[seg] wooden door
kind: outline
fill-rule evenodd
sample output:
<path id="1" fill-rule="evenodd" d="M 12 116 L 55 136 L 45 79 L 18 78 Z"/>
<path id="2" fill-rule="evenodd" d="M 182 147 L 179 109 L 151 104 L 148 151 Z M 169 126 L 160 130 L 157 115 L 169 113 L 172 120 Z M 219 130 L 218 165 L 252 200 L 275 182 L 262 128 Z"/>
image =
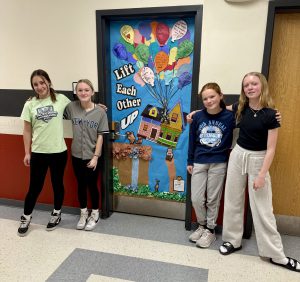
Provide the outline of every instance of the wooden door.
<path id="1" fill-rule="evenodd" d="M 276 14 L 275 19 L 271 57 L 269 78 L 270 92 L 274 98 L 276 106 L 280 111 L 283 117 L 282 125 L 279 131 L 279 137 L 275 157 L 270 172 L 272 177 L 274 214 L 293 216 L 300 216 L 300 13 L 283 13 L 281 14 Z"/>

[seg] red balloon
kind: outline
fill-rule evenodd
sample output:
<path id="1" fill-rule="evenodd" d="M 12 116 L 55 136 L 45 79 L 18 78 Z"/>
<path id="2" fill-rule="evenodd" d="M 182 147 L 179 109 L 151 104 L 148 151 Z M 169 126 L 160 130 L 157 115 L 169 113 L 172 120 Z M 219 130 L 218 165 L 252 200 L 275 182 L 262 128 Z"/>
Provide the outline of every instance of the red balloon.
<path id="1" fill-rule="evenodd" d="M 162 23 L 158 23 L 156 29 L 156 36 L 158 43 L 159 41 L 160 46 L 164 46 L 167 41 L 168 40 L 170 31 L 168 26 L 166 24 Z"/>

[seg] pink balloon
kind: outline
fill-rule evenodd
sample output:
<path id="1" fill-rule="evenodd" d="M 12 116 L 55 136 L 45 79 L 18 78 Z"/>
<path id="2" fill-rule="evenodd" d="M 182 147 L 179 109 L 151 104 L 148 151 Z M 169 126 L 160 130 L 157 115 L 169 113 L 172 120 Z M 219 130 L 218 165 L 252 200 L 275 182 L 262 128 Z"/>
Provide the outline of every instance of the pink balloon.
<path id="1" fill-rule="evenodd" d="M 166 24 L 162 23 L 158 23 L 156 29 L 156 36 L 158 43 L 159 41 L 160 46 L 164 46 L 166 43 L 169 37 L 170 32 L 169 28 Z"/>

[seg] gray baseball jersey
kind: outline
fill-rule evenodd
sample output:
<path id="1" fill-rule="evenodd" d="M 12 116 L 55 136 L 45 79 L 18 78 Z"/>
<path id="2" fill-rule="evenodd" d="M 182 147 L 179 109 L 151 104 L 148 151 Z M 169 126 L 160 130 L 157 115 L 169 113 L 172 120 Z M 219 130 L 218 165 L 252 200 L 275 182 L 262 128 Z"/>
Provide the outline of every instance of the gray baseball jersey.
<path id="1" fill-rule="evenodd" d="M 72 150 L 72 156 L 85 160 L 91 159 L 94 155 L 97 139 L 99 134 L 109 133 L 109 130 L 107 116 L 105 110 L 100 107 L 100 106 L 95 104 L 95 108 L 90 111 L 86 112 L 81 106 L 79 101 L 73 101 L 66 106 L 64 117 L 72 120 L 73 138 L 71 150 Z"/>

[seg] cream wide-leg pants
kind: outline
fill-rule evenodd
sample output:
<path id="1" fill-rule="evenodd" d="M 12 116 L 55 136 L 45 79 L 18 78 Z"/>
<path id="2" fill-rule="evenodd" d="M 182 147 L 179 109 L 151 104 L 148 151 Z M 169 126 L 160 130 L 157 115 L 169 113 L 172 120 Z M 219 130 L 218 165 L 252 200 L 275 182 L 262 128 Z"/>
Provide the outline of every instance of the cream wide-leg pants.
<path id="1" fill-rule="evenodd" d="M 209 229 L 214 229 L 217 224 L 216 221 L 218 216 L 220 201 L 222 194 L 226 173 L 227 163 L 216 163 L 200 164 L 194 163 L 193 167 L 193 171 L 191 181 L 191 196 L 192 204 L 194 208 L 196 214 L 197 220 L 201 225 L 206 225 Z"/>
<path id="2" fill-rule="evenodd" d="M 273 213 L 271 180 L 268 172 L 266 177 L 265 186 L 255 191 L 253 188 L 253 183 L 255 178 L 258 174 L 262 166 L 266 151 L 253 151 L 245 150 L 236 144 L 231 153 L 228 166 L 225 190 L 223 229 L 222 238 L 224 242 L 229 242 L 235 247 L 240 247 L 243 233 L 244 206 L 245 194 L 245 189 L 248 179 L 248 188 L 249 198 L 253 219 L 259 254 L 261 256 L 276 259 L 282 259 L 286 257 L 284 253 L 281 238 L 276 225 L 276 221 Z"/>

